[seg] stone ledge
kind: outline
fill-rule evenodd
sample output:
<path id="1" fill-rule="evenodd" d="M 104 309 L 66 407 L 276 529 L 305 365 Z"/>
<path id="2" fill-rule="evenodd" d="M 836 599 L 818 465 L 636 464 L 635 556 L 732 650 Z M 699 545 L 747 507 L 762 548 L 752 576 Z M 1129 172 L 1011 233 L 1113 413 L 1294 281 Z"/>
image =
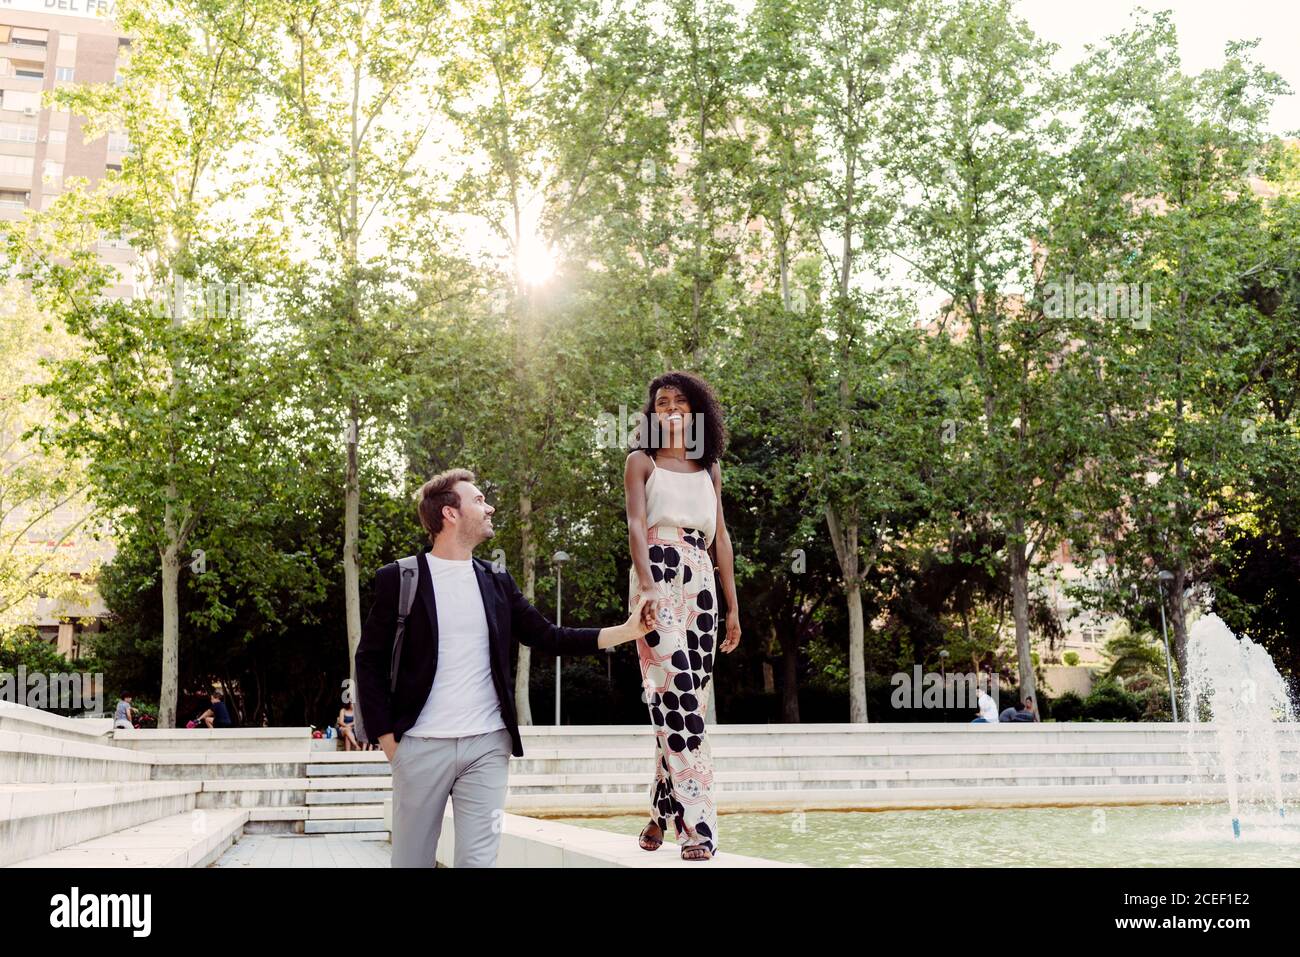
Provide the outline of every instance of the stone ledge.
<path id="1" fill-rule="evenodd" d="M 311 728 L 267 728 L 192 729 L 117 729 L 112 731 L 112 741 L 117 747 L 162 753 L 192 751 L 199 749 L 203 752 L 222 751 L 269 751 L 274 748 L 298 756 L 319 754 L 323 756 L 329 752 L 312 752 Z"/>
<path id="2" fill-rule="evenodd" d="M 1226 797 L 1226 786 L 1219 784 L 1128 784 L 1120 785 L 1097 785 L 1003 786 L 976 788 L 951 787 L 724 790 L 719 795 L 720 812 L 739 811 L 786 812 L 820 810 L 896 810 L 946 808 L 978 808 L 1123 805 L 1149 803 L 1193 803 L 1221 801 Z M 509 811 L 553 817 L 582 817 L 642 811 L 647 800 L 644 791 L 578 794 L 509 795 L 506 804 Z"/>
<path id="3" fill-rule="evenodd" d="M 152 753 L 116 748 L 106 739 L 102 741 L 81 741 L 69 738 L 53 737 L 41 733 L 0 730 L 0 752 L 115 761 L 151 765 L 156 763 Z"/>
<path id="4" fill-rule="evenodd" d="M 53 784 L 26 784 L 0 785 L 0 821 L 15 821 L 26 818 L 33 818 L 189 794 L 197 794 L 200 790 L 199 782 L 150 780 L 103 783 L 74 782 Z"/>
<path id="5" fill-rule="evenodd" d="M 112 731 L 112 719 L 70 718 L 6 701 L 0 701 L 0 727 L 15 722 L 33 726 L 33 733 L 45 733 L 50 736 L 92 740 L 106 738 Z"/>
<path id="6" fill-rule="evenodd" d="M 248 811 L 234 809 L 184 812 L 132 827 L 9 865 L 13 867 L 83 867 L 87 868 L 156 867 L 201 867 L 212 861 L 238 840 L 248 817 Z"/>
<path id="7" fill-rule="evenodd" d="M 702 870 L 722 868 L 798 868 L 806 866 L 728 853 L 724 850 L 708 862 L 682 861 L 678 847 L 668 841 L 656 852 L 646 852 L 637 845 L 635 838 L 590 828 L 510 814 L 502 816 L 503 833 L 496 867 L 542 867 L 561 868 L 584 867 L 687 868 Z M 450 806 L 446 813 L 437 853 L 437 864 L 450 867 L 454 862 L 455 835 L 454 816 Z"/>

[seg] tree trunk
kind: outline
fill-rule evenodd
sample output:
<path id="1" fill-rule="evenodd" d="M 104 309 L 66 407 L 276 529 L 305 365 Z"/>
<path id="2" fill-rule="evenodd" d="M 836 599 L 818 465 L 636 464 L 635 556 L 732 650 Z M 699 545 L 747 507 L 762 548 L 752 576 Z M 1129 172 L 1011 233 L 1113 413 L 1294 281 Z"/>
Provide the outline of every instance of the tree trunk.
<path id="1" fill-rule="evenodd" d="M 535 552 L 536 546 L 532 533 L 532 507 L 531 496 L 527 491 L 520 495 L 519 506 L 522 573 L 523 579 L 521 589 L 524 596 L 530 603 L 534 603 L 535 589 Z M 529 689 L 531 662 L 531 649 L 520 644 L 518 651 L 515 686 L 515 695 L 517 718 L 519 726 L 533 725 Z"/>
<path id="2" fill-rule="evenodd" d="M 860 582 L 855 580 L 849 588 L 848 596 L 849 626 L 850 717 L 850 723 L 868 723 L 865 685 L 864 642 L 864 620 Z"/>
<path id="3" fill-rule="evenodd" d="M 358 548 L 359 526 L 359 491 L 357 442 L 359 425 L 356 406 L 354 402 L 349 410 L 347 440 L 347 456 L 345 480 L 345 526 L 343 548 L 344 581 L 345 589 L 345 619 L 347 634 L 349 674 L 354 695 L 357 686 L 356 679 L 355 657 L 361 636 L 361 624 L 359 588 Z"/>
<path id="4" fill-rule="evenodd" d="M 1186 611 L 1186 603 L 1183 598 L 1183 593 L 1186 587 L 1187 571 L 1185 564 L 1180 561 L 1175 564 L 1167 606 L 1169 610 L 1170 625 L 1173 632 L 1173 652 L 1177 669 L 1175 681 L 1179 681 L 1186 672 L 1187 640 Z"/>
<path id="5" fill-rule="evenodd" d="M 1035 721 L 1041 720 L 1030 644 L 1028 590 L 1028 561 L 1023 536 L 1024 520 L 1018 517 L 1013 524 L 1017 538 L 1010 546 L 1010 573 L 1020 689 L 1020 699 L 1032 695 Z"/>
<path id="6" fill-rule="evenodd" d="M 178 590 L 180 564 L 178 547 L 175 541 L 175 523 L 173 507 L 169 502 L 165 510 L 165 521 L 169 542 L 161 557 L 163 620 L 162 671 L 157 728 L 176 728 L 178 688 L 178 641 L 179 623 Z"/>
<path id="7" fill-rule="evenodd" d="M 834 506 L 827 505 L 826 519 L 841 571 L 849 615 L 849 665 L 850 723 L 867 723 L 867 714 L 865 685 L 864 624 L 861 594 L 862 578 L 859 567 L 858 540 L 858 525 L 855 517 L 843 526 Z"/>
<path id="8" fill-rule="evenodd" d="M 782 652 L 782 720 L 786 723 L 800 723 L 798 689 L 798 630 L 793 628 L 777 636 Z"/>

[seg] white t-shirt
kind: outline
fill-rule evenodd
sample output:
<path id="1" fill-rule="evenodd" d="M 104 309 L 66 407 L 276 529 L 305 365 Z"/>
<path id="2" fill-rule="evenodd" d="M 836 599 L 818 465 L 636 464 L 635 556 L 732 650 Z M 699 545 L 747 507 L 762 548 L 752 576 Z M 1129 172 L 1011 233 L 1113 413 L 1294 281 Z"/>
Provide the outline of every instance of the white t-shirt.
<path id="1" fill-rule="evenodd" d="M 462 737 L 492 732 L 507 727 L 500 713 L 500 702 L 492 680 L 487 620 L 483 600 L 471 560 L 457 561 L 439 558 L 426 552 L 433 581 L 438 627 L 438 658 L 433 686 L 414 726 L 405 733 L 418 737 Z"/>

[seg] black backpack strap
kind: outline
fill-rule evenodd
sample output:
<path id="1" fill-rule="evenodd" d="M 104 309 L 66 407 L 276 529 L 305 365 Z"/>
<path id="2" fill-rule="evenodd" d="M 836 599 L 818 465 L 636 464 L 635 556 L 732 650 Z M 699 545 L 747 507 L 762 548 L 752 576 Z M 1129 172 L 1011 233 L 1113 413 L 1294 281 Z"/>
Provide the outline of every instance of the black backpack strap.
<path id="1" fill-rule="evenodd" d="M 399 559 L 400 587 L 397 620 L 390 666 L 390 691 L 395 692 L 397 684 L 399 662 L 406 621 L 413 605 L 418 583 L 418 563 L 421 556 L 415 555 Z"/>

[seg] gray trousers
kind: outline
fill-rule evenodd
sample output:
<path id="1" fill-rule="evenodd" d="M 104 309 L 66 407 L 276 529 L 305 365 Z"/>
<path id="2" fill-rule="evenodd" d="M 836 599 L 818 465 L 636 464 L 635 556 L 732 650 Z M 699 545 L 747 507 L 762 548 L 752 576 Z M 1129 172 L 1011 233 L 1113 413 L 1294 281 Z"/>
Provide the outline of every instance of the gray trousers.
<path id="1" fill-rule="evenodd" d="M 495 867 L 500 842 L 512 741 L 508 729 L 478 735 L 458 738 L 422 738 L 403 735 L 391 763 L 393 774 L 393 798 L 392 867 L 434 867 L 447 801 L 451 798 L 455 824 L 454 867 Z"/>

